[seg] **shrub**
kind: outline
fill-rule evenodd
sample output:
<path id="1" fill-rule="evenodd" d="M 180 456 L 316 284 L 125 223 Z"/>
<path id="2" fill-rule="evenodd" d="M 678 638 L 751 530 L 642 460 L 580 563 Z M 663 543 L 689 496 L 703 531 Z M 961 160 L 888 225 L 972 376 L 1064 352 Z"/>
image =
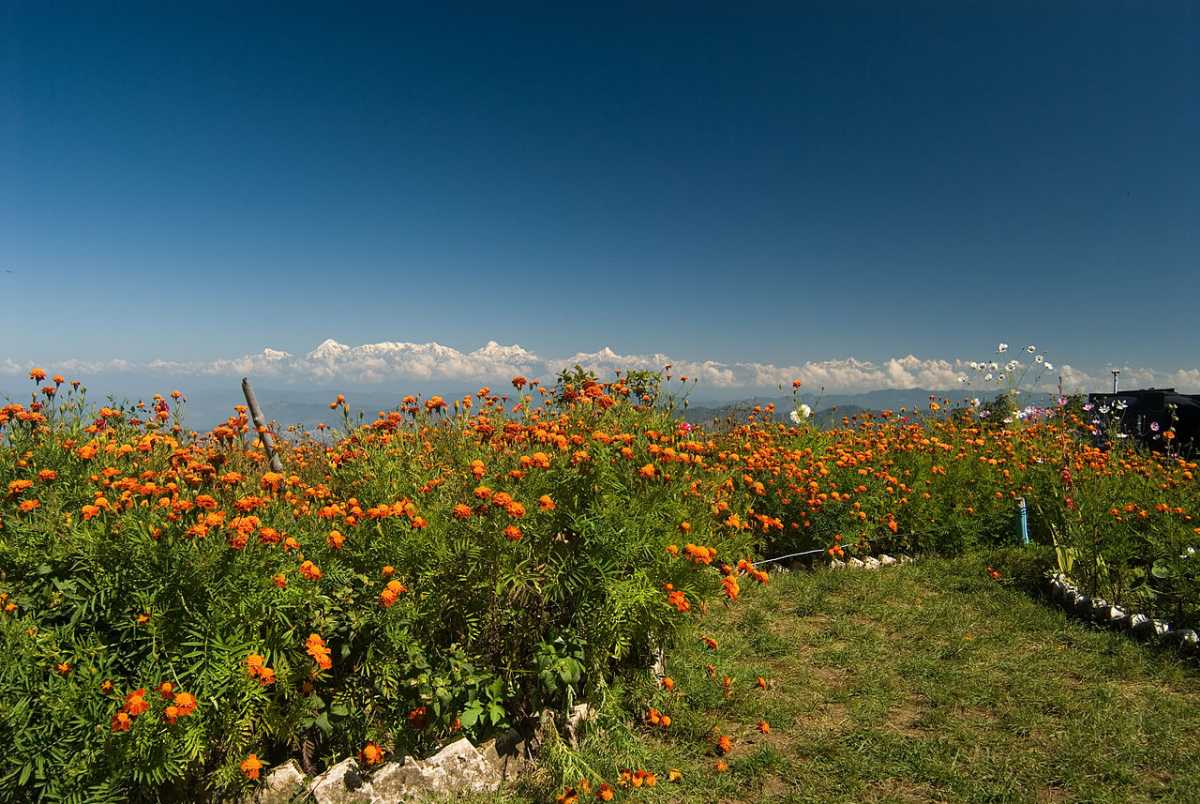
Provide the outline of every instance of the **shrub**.
<path id="1" fill-rule="evenodd" d="M 716 445 L 689 434 L 662 411 L 627 401 L 622 383 L 603 386 L 586 378 L 571 397 L 534 408 L 536 383 L 510 409 L 488 389 L 455 402 L 411 398 L 367 425 L 355 426 L 343 399 L 346 429 L 336 440 L 306 435 L 281 446 L 286 472 L 269 472 L 260 444 L 242 445 L 250 429 L 243 411 L 205 436 L 186 435 L 175 418 L 180 400 L 88 410 L 70 390 L 48 404 L 4 407 L 0 476 L 0 646 L 11 659 L 0 670 L 0 717 L 7 750 L 0 764 L 0 801 L 76 796 L 92 800 L 164 796 L 174 789 L 225 797 L 246 784 L 251 752 L 266 766 L 292 755 L 314 765 L 354 754 L 369 740 L 394 753 L 427 751 L 453 733 L 480 736 L 586 694 L 624 666 L 641 663 L 704 598 L 724 590 L 717 567 L 753 553 L 755 536 L 744 524 L 748 495 L 735 487 L 714 455 Z"/>

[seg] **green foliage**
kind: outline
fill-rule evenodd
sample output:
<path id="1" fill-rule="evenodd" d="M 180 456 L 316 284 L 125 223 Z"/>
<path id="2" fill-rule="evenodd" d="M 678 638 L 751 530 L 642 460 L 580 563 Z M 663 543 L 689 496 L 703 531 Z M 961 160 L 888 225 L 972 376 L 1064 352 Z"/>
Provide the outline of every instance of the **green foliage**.
<path id="1" fill-rule="evenodd" d="M 712 546 L 730 564 L 755 552 L 753 531 L 724 524 L 731 511 L 746 516 L 750 496 L 730 485 L 711 443 L 686 439 L 666 412 L 624 400 L 631 388 L 570 374 L 576 390 L 535 409 L 526 395 L 514 413 L 489 391 L 456 403 L 411 400 L 361 427 L 348 422 L 343 439 L 283 442 L 285 475 L 270 473 L 258 443 L 242 445 L 249 423 L 239 414 L 211 433 L 195 437 L 183 432 L 169 403 L 89 410 L 70 392 L 42 407 L 8 406 L 0 424 L 0 651 L 0 727 L 7 749 L 0 761 L 0 801 L 170 797 L 175 790 L 229 798 L 250 786 L 240 765 L 252 752 L 267 766 L 293 756 L 317 766 L 357 753 L 370 740 L 389 753 L 423 754 L 458 733 L 478 739 L 534 716 L 542 707 L 562 708 L 606 685 L 624 668 L 638 666 L 689 617 L 667 601 L 667 583 L 695 605 L 721 590 L 718 569 L 668 552 L 689 522 L 687 540 Z M 171 717 L 179 692 L 195 696 L 196 711 Z M 143 687 L 146 712 L 129 697 Z"/>

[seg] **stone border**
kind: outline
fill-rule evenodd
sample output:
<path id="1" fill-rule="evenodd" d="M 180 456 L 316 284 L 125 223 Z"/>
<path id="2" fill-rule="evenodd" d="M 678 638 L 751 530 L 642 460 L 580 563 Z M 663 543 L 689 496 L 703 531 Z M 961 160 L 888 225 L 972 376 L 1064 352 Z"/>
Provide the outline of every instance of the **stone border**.
<path id="1" fill-rule="evenodd" d="M 1048 591 L 1050 599 L 1077 619 L 1129 633 L 1135 638 L 1143 642 L 1155 642 L 1175 649 L 1180 653 L 1191 658 L 1200 658 L 1200 636 L 1191 628 L 1175 629 L 1167 622 L 1151 618 L 1144 614 L 1130 612 L 1123 607 L 1112 605 L 1102 598 L 1091 598 L 1074 585 L 1060 572 L 1048 578 Z"/>
<path id="2" fill-rule="evenodd" d="M 903 565 L 915 563 L 915 559 L 907 555 L 901 555 L 897 558 L 886 554 L 881 554 L 877 557 L 867 556 L 864 560 L 853 557 L 844 562 L 837 559 L 832 559 L 829 564 L 829 568 L 835 570 L 850 569 L 877 570 L 883 567 Z"/>

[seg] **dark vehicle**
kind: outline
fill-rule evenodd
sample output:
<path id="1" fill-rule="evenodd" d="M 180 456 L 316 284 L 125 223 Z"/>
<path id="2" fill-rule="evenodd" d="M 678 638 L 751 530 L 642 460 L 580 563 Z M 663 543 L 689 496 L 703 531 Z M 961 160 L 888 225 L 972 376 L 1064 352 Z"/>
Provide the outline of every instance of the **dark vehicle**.
<path id="1" fill-rule="evenodd" d="M 1117 424 L 1121 433 L 1135 439 L 1154 451 L 1164 451 L 1169 447 L 1185 457 L 1200 454 L 1200 394 L 1181 394 L 1169 388 L 1136 390 L 1089 394 L 1089 402 L 1094 408 L 1089 412 L 1103 426 L 1110 422 Z M 1164 436 L 1173 426 L 1174 439 Z"/>

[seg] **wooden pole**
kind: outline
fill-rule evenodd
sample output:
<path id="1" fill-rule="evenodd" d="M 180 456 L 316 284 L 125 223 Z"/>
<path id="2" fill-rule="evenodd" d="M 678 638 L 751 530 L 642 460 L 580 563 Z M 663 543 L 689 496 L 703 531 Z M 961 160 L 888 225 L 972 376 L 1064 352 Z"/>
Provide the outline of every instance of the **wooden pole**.
<path id="1" fill-rule="evenodd" d="M 271 469 L 276 472 L 283 472 L 283 464 L 275 449 L 273 438 L 265 423 L 263 415 L 248 378 L 242 378 L 242 388 L 251 415 L 252 421 L 261 440 L 269 460 Z"/>

